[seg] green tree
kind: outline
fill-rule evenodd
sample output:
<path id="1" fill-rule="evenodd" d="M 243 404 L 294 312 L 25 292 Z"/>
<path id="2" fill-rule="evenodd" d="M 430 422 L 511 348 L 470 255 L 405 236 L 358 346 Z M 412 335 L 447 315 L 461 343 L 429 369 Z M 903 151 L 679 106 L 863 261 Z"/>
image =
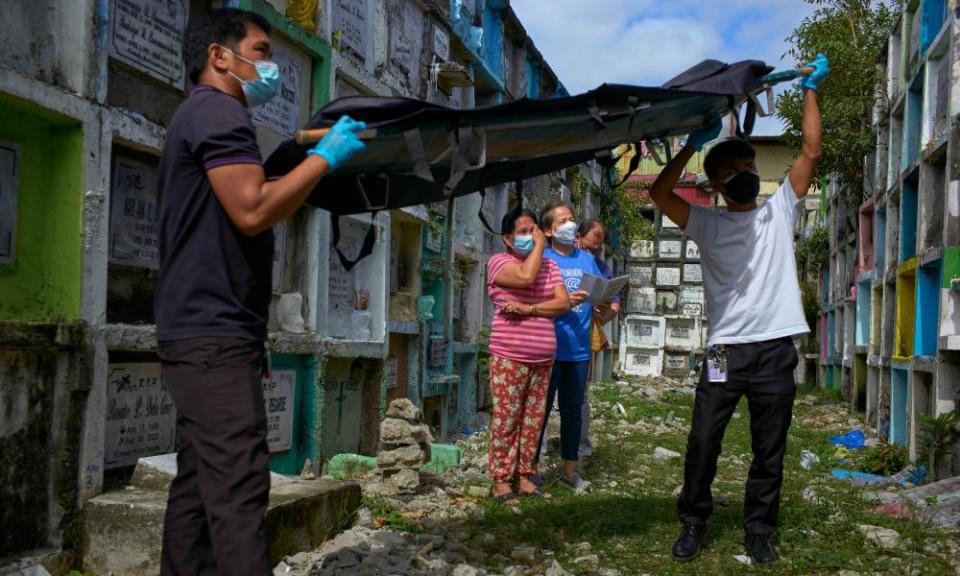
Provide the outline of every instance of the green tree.
<path id="1" fill-rule="evenodd" d="M 820 52 L 826 54 L 831 64 L 831 73 L 818 90 L 823 126 L 823 154 L 818 169 L 818 180 L 823 181 L 827 174 L 838 174 L 847 185 L 849 206 L 858 206 L 863 199 L 864 157 L 875 149 L 875 136 L 871 126 L 872 109 L 878 98 L 885 107 L 887 103 L 883 89 L 883 75 L 876 67 L 876 62 L 899 15 L 898 3 L 888 0 L 804 0 L 819 7 L 812 14 L 805 18 L 787 39 L 790 44 L 787 55 L 793 57 L 799 66 L 811 60 Z M 778 115 L 785 121 L 788 143 L 799 149 L 802 115 L 802 90 L 796 85 L 778 98 Z"/>

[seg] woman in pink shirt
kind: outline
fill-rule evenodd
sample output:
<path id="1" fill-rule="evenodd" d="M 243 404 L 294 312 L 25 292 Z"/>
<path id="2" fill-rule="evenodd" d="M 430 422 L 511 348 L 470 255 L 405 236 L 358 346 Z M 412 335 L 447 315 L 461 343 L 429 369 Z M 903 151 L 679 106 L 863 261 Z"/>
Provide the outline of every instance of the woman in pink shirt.
<path id="1" fill-rule="evenodd" d="M 500 503 L 517 505 L 517 496 L 511 483 L 517 477 L 519 495 L 533 495 L 546 499 L 550 497 L 529 479 L 536 473 L 536 451 L 545 410 L 545 400 L 556 350 L 554 318 L 570 310 L 569 298 L 556 264 L 543 258 L 545 239 L 534 214 L 528 210 L 515 210 L 505 216 L 501 226 L 502 239 L 508 251 L 492 257 L 487 266 L 487 292 L 495 306 L 491 332 L 489 374 L 494 403 L 491 431 L 489 467 L 494 483 L 493 494 Z"/>

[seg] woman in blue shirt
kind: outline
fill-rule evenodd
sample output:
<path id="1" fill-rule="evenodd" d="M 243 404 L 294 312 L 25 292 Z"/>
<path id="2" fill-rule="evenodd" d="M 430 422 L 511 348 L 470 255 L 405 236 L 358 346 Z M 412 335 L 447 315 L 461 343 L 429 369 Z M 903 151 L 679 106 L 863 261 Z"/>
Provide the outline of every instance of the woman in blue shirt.
<path id="1" fill-rule="evenodd" d="M 559 478 L 580 491 L 586 490 L 590 485 L 578 475 L 577 464 L 582 422 L 581 409 L 585 392 L 591 355 L 590 340 L 590 325 L 593 312 L 592 305 L 586 301 L 587 292 L 578 289 L 584 273 L 602 276 L 594 256 L 576 247 L 577 231 L 573 206 L 565 202 L 551 202 L 541 211 L 540 220 L 542 230 L 551 241 L 551 247 L 545 250 L 544 258 L 555 261 L 570 296 L 571 311 L 556 318 L 557 353 L 547 398 L 547 415 L 541 437 L 545 434 L 547 419 L 553 406 L 554 398 L 558 396 L 561 427 L 561 457 L 563 461 Z"/>

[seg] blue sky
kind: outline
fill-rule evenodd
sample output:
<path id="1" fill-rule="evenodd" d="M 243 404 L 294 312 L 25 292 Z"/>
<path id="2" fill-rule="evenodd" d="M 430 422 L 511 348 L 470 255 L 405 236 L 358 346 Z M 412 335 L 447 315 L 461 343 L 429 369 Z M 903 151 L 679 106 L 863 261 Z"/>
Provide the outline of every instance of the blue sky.
<path id="1" fill-rule="evenodd" d="M 746 59 L 761 59 L 779 69 L 795 66 L 794 62 L 781 58 L 788 48 L 786 39 L 803 18 L 816 8 L 803 0 L 512 0 L 511 5 L 536 45 L 571 94 L 583 92 L 605 82 L 645 85 L 658 85 L 706 57 L 731 62 Z M 759 119 L 754 134 L 778 134 L 783 130 L 778 119 Z"/>

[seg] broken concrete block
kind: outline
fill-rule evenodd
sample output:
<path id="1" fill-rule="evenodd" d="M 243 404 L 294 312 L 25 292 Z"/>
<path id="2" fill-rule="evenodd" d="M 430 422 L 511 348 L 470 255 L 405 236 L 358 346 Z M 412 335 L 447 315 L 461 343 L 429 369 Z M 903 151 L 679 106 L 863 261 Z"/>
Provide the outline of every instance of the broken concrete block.
<path id="1" fill-rule="evenodd" d="M 857 527 L 867 540 L 884 549 L 893 549 L 897 547 L 900 541 L 900 536 L 898 532 L 891 529 L 875 526 L 858 524 Z"/>
<path id="2" fill-rule="evenodd" d="M 414 468 L 418 469 L 425 463 L 425 455 L 419 445 L 409 445 L 381 452 L 377 456 L 377 464 L 380 469 L 386 470 L 391 469 Z"/>
<path id="3" fill-rule="evenodd" d="M 428 428 L 424 425 L 420 424 L 413 424 L 403 419 L 391 418 L 386 418 L 382 423 L 380 428 L 381 434 L 381 441 L 386 445 L 391 445 L 395 447 L 404 445 L 430 443 L 433 439 Z"/>
<path id="4" fill-rule="evenodd" d="M 395 418 L 405 420 L 412 423 L 420 423 L 422 416 L 421 410 L 408 399 L 402 398 L 391 401 L 385 415 L 388 418 Z"/>
<path id="5" fill-rule="evenodd" d="M 663 460 L 676 459 L 681 457 L 680 453 L 666 449 L 661 447 L 656 447 L 653 454 L 655 458 Z"/>
<path id="6" fill-rule="evenodd" d="M 404 469 L 390 475 L 388 480 L 402 493 L 415 493 L 420 485 L 420 475 L 418 471 L 410 469 Z"/>

